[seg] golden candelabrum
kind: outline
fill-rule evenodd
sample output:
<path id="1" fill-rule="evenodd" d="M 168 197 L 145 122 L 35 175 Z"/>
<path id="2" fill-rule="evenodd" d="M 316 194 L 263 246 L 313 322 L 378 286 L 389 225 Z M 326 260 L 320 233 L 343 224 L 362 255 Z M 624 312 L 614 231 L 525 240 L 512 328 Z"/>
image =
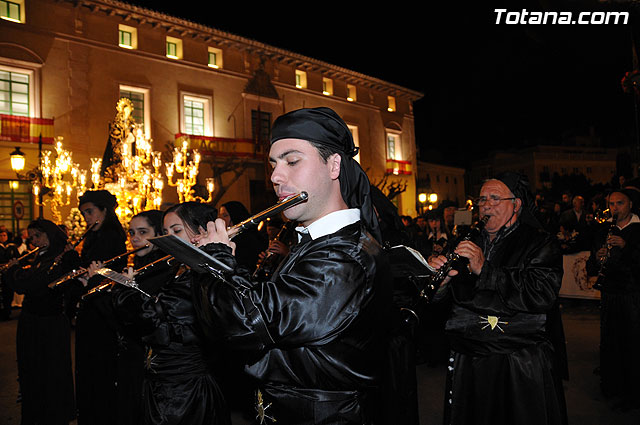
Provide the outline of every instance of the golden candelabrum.
<path id="1" fill-rule="evenodd" d="M 153 150 L 152 141 L 145 134 L 143 126 L 136 123 L 132 116 L 133 108 L 132 102 L 126 98 L 121 98 L 118 102 L 116 108 L 117 112 L 110 130 L 111 155 L 109 164 L 102 164 L 102 160 L 98 158 L 92 158 L 91 175 L 95 185 L 104 187 L 116 196 L 118 205 L 115 211 L 122 223 L 126 223 L 135 215 L 145 210 L 160 209 L 162 202 L 162 192 L 164 184 L 160 170 L 162 165 L 161 153 Z"/>
<path id="2" fill-rule="evenodd" d="M 44 205 L 48 202 L 52 212 L 53 218 L 56 223 L 62 223 L 62 218 L 58 207 L 70 205 L 72 198 L 73 191 L 76 190 L 76 198 L 80 196 L 86 189 L 86 177 L 87 171 L 79 168 L 79 164 L 73 162 L 72 157 L 72 153 L 64 149 L 62 144 L 63 138 L 61 135 L 56 138 L 55 150 L 56 154 L 55 159 L 52 158 L 53 151 L 43 151 L 40 161 L 40 178 L 35 181 L 33 185 L 33 193 L 35 196 L 36 205 L 40 206 Z M 50 194 L 48 198 L 40 198 L 41 192 L 43 195 Z"/>
<path id="3" fill-rule="evenodd" d="M 121 166 L 114 171 L 117 181 L 104 186 L 117 196 L 118 204 L 116 214 L 127 223 L 131 217 L 145 210 L 160 209 L 162 202 L 162 191 L 164 187 L 161 171 L 162 161 L 160 152 L 152 150 L 151 140 L 146 136 L 141 125 L 136 125 L 133 131 L 129 133 L 120 146 L 120 152 Z M 100 168 L 96 159 L 96 170 Z"/>
<path id="4" fill-rule="evenodd" d="M 176 187 L 180 203 L 191 201 L 203 202 L 207 203 L 211 201 L 214 188 L 214 178 L 206 178 L 206 188 L 208 192 L 207 199 L 195 195 L 195 191 L 191 188 L 197 184 L 197 177 L 199 170 L 199 166 L 201 159 L 200 153 L 197 149 L 193 149 L 191 153 L 188 151 L 189 143 L 187 140 L 183 140 L 181 148 L 174 148 L 173 157 L 173 161 L 165 164 L 167 180 L 169 186 Z M 176 175 L 175 183 L 173 180 L 174 175 Z M 191 155 L 191 160 L 188 159 Z"/>

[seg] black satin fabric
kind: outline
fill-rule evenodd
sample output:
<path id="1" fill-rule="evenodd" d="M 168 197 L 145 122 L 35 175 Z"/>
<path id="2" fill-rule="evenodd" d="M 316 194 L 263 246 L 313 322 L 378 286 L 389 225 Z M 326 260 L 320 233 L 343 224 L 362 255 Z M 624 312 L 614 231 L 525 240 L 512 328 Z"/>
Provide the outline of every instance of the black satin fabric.
<path id="1" fill-rule="evenodd" d="M 603 270 L 605 278 L 601 280 L 601 305 L 600 376 L 602 393 L 608 397 L 620 397 L 627 407 L 638 406 L 640 402 L 640 368 L 638 360 L 640 356 L 640 224 L 635 223 L 615 232 L 625 240 L 625 248 L 614 247 L 610 252 L 610 256 Z M 596 276 L 601 269 L 597 260 L 596 251 L 604 245 L 609 228 L 608 223 L 601 228 L 598 236 L 594 241 L 594 245 L 587 266 L 588 273 Z"/>
<path id="2" fill-rule="evenodd" d="M 118 341 L 115 320 L 109 307 L 110 297 L 105 294 L 99 294 L 79 302 L 76 317 L 75 337 L 76 397 L 79 425 L 110 425 L 117 422 L 117 409 L 113 408 L 117 403 L 117 363 Z M 107 260 L 126 252 L 126 236 L 121 232 L 117 232 L 112 228 L 104 227 L 95 232 L 90 232 L 83 243 L 81 255 L 81 265 L 85 267 L 95 260 Z M 101 278 L 91 278 L 87 287 L 83 287 L 77 280 L 67 284 L 74 293 L 72 304 L 81 299 L 81 295 L 101 282 Z M 126 257 L 108 267 L 121 271 L 126 264 Z"/>
<path id="3" fill-rule="evenodd" d="M 63 301 L 62 292 L 49 289 L 47 285 L 78 265 L 80 256 L 74 251 L 69 251 L 63 255 L 57 266 L 52 268 L 57 252 L 43 251 L 23 267 L 15 266 L 6 272 L 3 278 L 17 292 L 25 295 L 17 327 L 16 342 L 19 384 L 22 397 L 21 408 L 21 424 L 25 425 L 45 423 L 55 425 L 67 424 L 76 417 L 75 407 L 71 352 L 71 338 L 69 321 L 63 313 Z"/>
<path id="4" fill-rule="evenodd" d="M 181 269 L 178 277 L 169 279 L 154 298 L 148 298 L 139 292 L 129 288 L 120 288 L 114 292 L 113 302 L 121 322 L 133 334 L 137 334 L 149 350 L 146 356 L 143 388 L 144 424 L 180 425 L 230 425 L 230 415 L 223 396 L 213 375 L 211 362 L 216 360 L 212 346 L 205 346 L 192 303 L 191 276 L 190 272 Z"/>
<path id="5" fill-rule="evenodd" d="M 445 404 L 445 424 L 566 424 L 566 409 L 559 368 L 560 363 L 549 337 L 547 313 L 557 306 L 557 298 L 562 278 L 562 257 L 556 242 L 549 234 L 520 221 L 515 227 L 502 230 L 493 242 L 489 242 L 488 235 L 484 234 L 482 240 L 474 241 L 483 249 L 486 259 L 480 276 L 464 273 L 449 282 L 448 289 L 453 305 L 446 327 L 452 350 L 449 366 L 448 382 Z M 490 316 L 498 317 L 498 322 L 489 322 Z M 554 325 L 561 326 L 561 322 L 554 321 Z"/>
<path id="6" fill-rule="evenodd" d="M 385 352 L 392 301 L 391 279 L 388 273 L 389 268 L 380 246 L 359 222 L 333 233 L 294 247 L 270 281 L 253 285 L 246 275 L 236 274 L 228 277 L 229 283 L 218 282 L 208 275 L 200 276 L 202 304 L 198 306 L 204 324 L 233 347 L 254 354 L 245 371 L 258 381 L 263 393 L 265 405 L 272 403 L 267 413 L 280 423 L 295 424 L 370 424 L 375 423 L 378 405 L 376 399 Z M 233 266 L 235 262 L 228 248 L 219 244 L 211 244 L 204 248 L 219 259 Z"/>

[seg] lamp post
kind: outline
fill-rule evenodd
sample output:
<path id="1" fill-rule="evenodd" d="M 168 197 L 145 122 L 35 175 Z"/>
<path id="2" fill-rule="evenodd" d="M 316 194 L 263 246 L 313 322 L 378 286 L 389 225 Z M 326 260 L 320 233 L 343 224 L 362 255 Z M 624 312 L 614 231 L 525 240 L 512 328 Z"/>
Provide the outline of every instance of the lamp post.
<path id="1" fill-rule="evenodd" d="M 436 204 L 438 199 L 438 195 L 434 192 L 428 195 L 429 207 L 429 209 L 432 209 L 434 204 Z"/>
<path id="2" fill-rule="evenodd" d="M 10 160 L 13 171 L 15 171 L 17 175 L 24 170 L 26 160 L 25 159 L 25 154 L 21 151 L 19 147 L 16 147 L 14 151 L 10 153 Z"/>
<path id="3" fill-rule="evenodd" d="M 418 196 L 418 200 L 420 203 L 420 214 L 422 215 L 424 212 L 424 206 L 428 199 L 428 197 L 426 193 L 420 193 Z"/>

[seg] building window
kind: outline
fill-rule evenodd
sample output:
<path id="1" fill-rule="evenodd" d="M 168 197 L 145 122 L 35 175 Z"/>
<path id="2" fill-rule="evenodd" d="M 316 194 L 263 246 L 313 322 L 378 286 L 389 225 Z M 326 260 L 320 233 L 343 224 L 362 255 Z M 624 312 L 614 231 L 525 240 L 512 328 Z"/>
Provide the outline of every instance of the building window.
<path id="1" fill-rule="evenodd" d="M 356 147 L 359 148 L 359 141 L 358 128 L 357 126 L 349 125 L 350 124 L 347 125 L 352 134 L 353 139 Z M 354 158 L 358 163 L 360 163 L 360 152 L 358 149 L 358 153 L 354 156 Z"/>
<path id="2" fill-rule="evenodd" d="M 270 140 L 271 121 L 272 113 L 255 110 L 251 110 L 252 136 L 253 139 L 256 143 L 267 142 Z"/>
<path id="3" fill-rule="evenodd" d="M 127 98 L 132 102 L 134 109 L 132 115 L 136 123 L 144 125 L 145 135 L 150 138 L 150 126 L 146 123 L 150 123 L 149 98 L 149 90 L 142 88 L 123 85 L 120 85 L 119 98 Z"/>
<path id="4" fill-rule="evenodd" d="M 24 0 L 14 0 L 10 1 L 4 0 L 0 0 L 0 18 L 10 21 L 20 23 L 25 23 L 24 6 Z"/>
<path id="5" fill-rule="evenodd" d="M 325 95 L 329 96 L 333 94 L 333 83 L 331 79 L 324 77 L 323 78 L 323 83 L 322 81 L 323 89 L 322 93 Z"/>
<path id="6" fill-rule="evenodd" d="M 216 69 L 221 68 L 222 68 L 222 50 L 220 49 L 215 48 L 211 47 L 208 47 L 208 66 Z"/>
<path id="7" fill-rule="evenodd" d="M 351 102 L 352 102 L 357 100 L 356 87 L 355 85 L 347 84 L 347 100 Z"/>
<path id="8" fill-rule="evenodd" d="M 123 48 L 130 49 L 137 49 L 137 30 L 136 28 L 121 24 L 119 24 L 119 36 L 118 45 Z"/>
<path id="9" fill-rule="evenodd" d="M 392 96 L 388 96 L 388 106 L 387 110 L 390 112 L 395 112 L 396 110 L 396 102 L 394 97 Z"/>
<path id="10" fill-rule="evenodd" d="M 181 95 L 181 109 L 182 113 L 181 128 L 182 132 L 187 134 L 194 135 L 213 136 L 211 115 L 212 107 L 212 97 L 187 94 Z"/>
<path id="11" fill-rule="evenodd" d="M 185 99 L 184 104 L 184 120 L 186 132 L 187 134 L 196 135 L 204 135 L 204 115 L 205 103 L 195 100 L 191 100 Z"/>
<path id="12" fill-rule="evenodd" d="M 402 159 L 400 145 L 400 135 L 393 133 L 387 133 L 387 159 L 400 160 Z"/>
<path id="13" fill-rule="evenodd" d="M 4 69 L 0 69 L 0 113 L 4 114 L 20 116 L 30 116 L 30 88 L 31 74 L 9 71 Z"/>
<path id="14" fill-rule="evenodd" d="M 298 70 L 296 70 L 295 73 L 296 83 L 296 87 L 299 88 L 306 88 L 307 86 L 307 79 L 306 72 Z"/>
<path id="15" fill-rule="evenodd" d="M 182 40 L 173 37 L 167 36 L 166 39 L 166 57 L 173 59 L 182 59 Z"/>

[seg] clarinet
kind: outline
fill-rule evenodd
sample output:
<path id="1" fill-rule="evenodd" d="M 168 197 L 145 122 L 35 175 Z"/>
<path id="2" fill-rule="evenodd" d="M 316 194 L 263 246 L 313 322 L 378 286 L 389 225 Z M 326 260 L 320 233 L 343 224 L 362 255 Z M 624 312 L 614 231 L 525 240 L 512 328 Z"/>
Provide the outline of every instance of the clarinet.
<path id="1" fill-rule="evenodd" d="M 252 279 L 266 280 L 270 278 L 282 259 L 280 254 L 272 253 L 274 252 L 267 251 L 266 255 L 258 261 L 257 267 L 252 275 Z M 284 224 L 273 240 L 282 241 L 290 232 L 293 227 L 294 222 L 289 221 Z"/>
<path id="2" fill-rule="evenodd" d="M 609 227 L 607 235 L 606 235 L 604 247 L 605 247 L 605 254 L 597 259 L 600 265 L 596 281 L 593 286 L 594 289 L 601 290 L 602 288 L 605 277 L 605 270 L 609 259 L 611 255 L 611 250 L 612 246 L 607 242 L 610 237 L 613 236 L 614 229 L 616 228 L 618 216 L 615 213 L 612 217 L 612 221 Z"/>
<path id="3" fill-rule="evenodd" d="M 462 257 L 458 254 L 454 252 L 455 249 L 446 255 L 446 263 L 436 271 L 427 281 L 425 285 L 420 292 L 419 296 L 425 298 L 430 301 L 433 297 L 449 273 L 460 260 Z M 489 216 L 484 216 L 459 242 L 468 241 L 473 237 L 481 232 L 489 219 Z"/>

